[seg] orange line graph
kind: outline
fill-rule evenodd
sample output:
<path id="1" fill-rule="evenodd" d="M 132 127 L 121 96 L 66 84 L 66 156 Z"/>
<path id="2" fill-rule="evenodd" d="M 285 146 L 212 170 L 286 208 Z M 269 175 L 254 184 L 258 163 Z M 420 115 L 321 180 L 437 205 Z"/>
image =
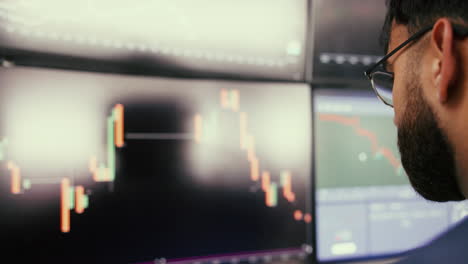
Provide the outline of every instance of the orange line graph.
<path id="1" fill-rule="evenodd" d="M 346 117 L 338 115 L 330 114 L 321 114 L 320 113 L 319 118 L 321 121 L 328 121 L 333 122 L 340 123 L 344 125 L 355 127 L 360 125 L 360 119 L 357 117 Z"/>
<path id="2" fill-rule="evenodd" d="M 380 148 L 379 151 L 383 156 L 387 158 L 394 168 L 398 168 L 401 167 L 401 163 L 400 162 L 394 155 L 391 150 L 390 150 L 386 148 Z"/>
<path id="3" fill-rule="evenodd" d="M 369 131 L 359 127 L 355 127 L 355 130 L 358 135 L 365 137 L 367 137 L 371 144 L 372 151 L 375 153 L 379 150 L 379 146 L 377 138 L 377 136 L 373 133 Z"/>
<path id="4" fill-rule="evenodd" d="M 371 148 L 373 153 L 375 154 L 379 153 L 384 156 L 395 169 L 399 169 L 401 167 L 401 163 L 397 157 L 393 153 L 390 149 L 379 145 L 378 139 L 376 134 L 372 132 L 361 127 L 361 122 L 359 117 L 348 117 L 332 114 L 319 114 L 319 121 L 325 121 L 338 123 L 347 126 L 352 127 L 357 135 L 367 138 L 371 144 Z"/>

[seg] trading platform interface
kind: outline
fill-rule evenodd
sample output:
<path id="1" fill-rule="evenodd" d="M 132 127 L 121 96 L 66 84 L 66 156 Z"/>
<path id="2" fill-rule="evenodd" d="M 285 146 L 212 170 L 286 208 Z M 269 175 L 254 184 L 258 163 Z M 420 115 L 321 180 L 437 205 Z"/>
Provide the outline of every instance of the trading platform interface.
<path id="1" fill-rule="evenodd" d="M 425 200 L 415 193 L 410 185 L 401 163 L 397 146 L 397 136 L 393 121 L 393 109 L 382 104 L 372 92 L 324 89 L 314 92 L 315 157 L 317 213 L 317 253 L 320 261 L 343 260 L 387 256 L 405 252 L 425 244 L 468 215 L 468 203 L 434 203 Z"/>
<path id="2" fill-rule="evenodd" d="M 1 239 L 5 254 L 19 262 L 28 259 L 53 263 L 91 262 L 114 263 L 211 263 L 249 261 L 254 263 L 258 261 L 305 259 L 312 251 L 311 237 L 314 218 L 311 213 L 311 103 L 309 87 L 305 84 L 228 82 L 222 81 L 148 78 L 16 67 L 0 69 L 0 205 L 2 209 Z"/>

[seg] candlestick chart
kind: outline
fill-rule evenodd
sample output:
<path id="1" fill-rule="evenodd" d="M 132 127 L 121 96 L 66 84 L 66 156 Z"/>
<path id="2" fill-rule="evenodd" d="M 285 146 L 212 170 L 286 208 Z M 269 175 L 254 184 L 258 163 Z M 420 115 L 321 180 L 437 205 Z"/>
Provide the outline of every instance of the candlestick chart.
<path id="1" fill-rule="evenodd" d="M 97 160 L 95 156 L 90 158 L 89 170 L 92 175 L 92 179 L 97 182 L 112 182 L 115 178 L 116 169 L 115 166 L 115 148 L 119 148 L 123 147 L 124 141 L 124 110 L 122 104 L 117 104 L 112 110 L 110 115 L 107 119 L 107 142 L 108 146 L 107 165 L 102 162 L 97 165 Z M 73 186 L 69 177 L 65 177 L 60 180 L 60 217 L 61 221 L 60 228 L 61 232 L 65 233 L 70 232 L 70 210 L 74 210 L 78 214 L 82 214 L 89 204 L 89 197 L 85 193 L 84 187 L 80 185 Z M 32 188 L 32 180 L 21 176 L 21 169 L 14 161 L 8 160 L 6 166 L 11 176 L 11 193 L 17 195 L 21 194 Z M 6 154 L 5 147 L 8 140 L 4 138 L 1 143 L 3 150 L 1 153 L 2 158 L 0 161 L 5 159 Z"/>
<path id="2" fill-rule="evenodd" d="M 17 69 L 0 72 L 6 79 L 6 86 L 0 90 L 2 103 L 0 110 L 0 203 L 7 211 L 5 227 L 15 253 L 21 248 L 38 252 L 39 259 L 61 262 L 77 250 L 88 250 L 83 259 L 142 261 L 158 257 L 172 258 L 258 250 L 301 247 L 309 241 L 308 231 L 313 220 L 310 203 L 310 138 L 308 90 L 306 86 L 270 84 L 260 85 L 228 82 L 200 81 L 193 83 L 179 80 L 93 75 L 55 71 Z M 31 78 L 45 78 L 50 82 L 43 87 L 30 89 L 32 82 L 21 80 L 18 76 L 31 72 Z M 79 78 L 84 82 L 76 88 L 65 88 L 53 75 L 67 79 Z M 213 241 L 223 241 L 222 237 L 236 237 L 240 242 L 212 245 Z M 62 253 L 52 257 L 41 247 L 41 243 Z M 285 92 L 292 102 L 298 99 L 303 102 L 292 107 L 284 102 Z M 187 235 L 200 237 L 201 241 L 180 241 Z M 45 102 L 34 101 L 35 94 L 44 98 Z M 119 254 L 114 254 L 116 246 L 125 248 Z M 182 244 L 191 250 L 176 250 Z M 48 104 L 37 114 L 41 104 Z"/>
<path id="3" fill-rule="evenodd" d="M 261 189 L 265 195 L 265 205 L 269 207 L 275 207 L 278 203 L 278 194 L 280 187 L 282 196 L 289 202 L 293 203 L 295 200 L 295 194 L 292 189 L 292 177 L 291 172 L 286 170 L 281 172 L 279 182 L 272 181 L 270 172 L 265 170 L 260 173 L 259 159 L 255 153 L 255 137 L 249 134 L 247 126 L 247 122 L 248 116 L 246 112 L 239 112 L 240 126 L 240 148 L 246 151 L 246 157 L 249 163 L 251 180 L 255 182 L 261 182 Z M 112 109 L 112 113 L 107 119 L 107 165 L 102 162 L 98 164 L 98 159 L 94 156 L 90 158 L 89 170 L 92 175 L 92 179 L 97 182 L 113 182 L 116 174 L 115 148 L 120 148 L 124 146 L 124 105 L 118 104 Z M 89 201 L 88 196 L 84 194 L 84 186 L 71 186 L 69 177 L 61 179 L 61 232 L 70 232 L 70 210 L 75 209 L 76 213 L 81 214 L 88 207 Z M 31 187 L 30 180 L 21 178 L 20 168 L 12 161 L 8 161 L 7 167 L 11 174 L 11 194 L 20 194 Z M 228 109 L 238 113 L 239 109 L 239 91 L 222 89 L 220 93 L 221 95 L 221 105 L 224 109 Z M 204 138 L 204 131 L 209 131 L 209 125 L 203 125 L 203 117 L 199 114 L 194 115 L 194 128 L 193 139 L 196 143 L 201 144 Z M 291 216 L 298 221 L 302 220 L 308 223 L 312 221 L 310 213 L 305 213 L 295 210 Z M 3 139 L 2 145 L 6 145 L 7 140 Z M 303 215 L 301 218 L 296 215 Z"/>

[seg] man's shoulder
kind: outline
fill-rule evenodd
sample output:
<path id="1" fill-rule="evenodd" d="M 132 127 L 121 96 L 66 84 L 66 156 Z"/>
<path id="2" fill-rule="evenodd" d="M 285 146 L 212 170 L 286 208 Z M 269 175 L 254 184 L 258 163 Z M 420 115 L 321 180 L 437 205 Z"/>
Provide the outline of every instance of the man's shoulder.
<path id="1" fill-rule="evenodd" d="M 429 244 L 408 254 L 408 256 L 397 263 L 400 264 L 408 264 L 423 263 L 427 264 L 434 263 L 468 263 L 468 218 L 467 218 L 451 228 L 446 232 L 442 234 Z"/>

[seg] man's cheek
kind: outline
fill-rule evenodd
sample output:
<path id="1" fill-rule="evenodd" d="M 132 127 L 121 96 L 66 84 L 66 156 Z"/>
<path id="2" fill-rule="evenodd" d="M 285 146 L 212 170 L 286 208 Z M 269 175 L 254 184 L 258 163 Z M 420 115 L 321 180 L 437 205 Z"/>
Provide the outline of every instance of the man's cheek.
<path id="1" fill-rule="evenodd" d="M 393 95 L 394 113 L 394 124 L 398 127 L 400 123 L 401 117 L 404 112 L 405 107 L 405 103 L 404 90 L 403 85 L 399 83 L 395 80 L 393 91 Z"/>

